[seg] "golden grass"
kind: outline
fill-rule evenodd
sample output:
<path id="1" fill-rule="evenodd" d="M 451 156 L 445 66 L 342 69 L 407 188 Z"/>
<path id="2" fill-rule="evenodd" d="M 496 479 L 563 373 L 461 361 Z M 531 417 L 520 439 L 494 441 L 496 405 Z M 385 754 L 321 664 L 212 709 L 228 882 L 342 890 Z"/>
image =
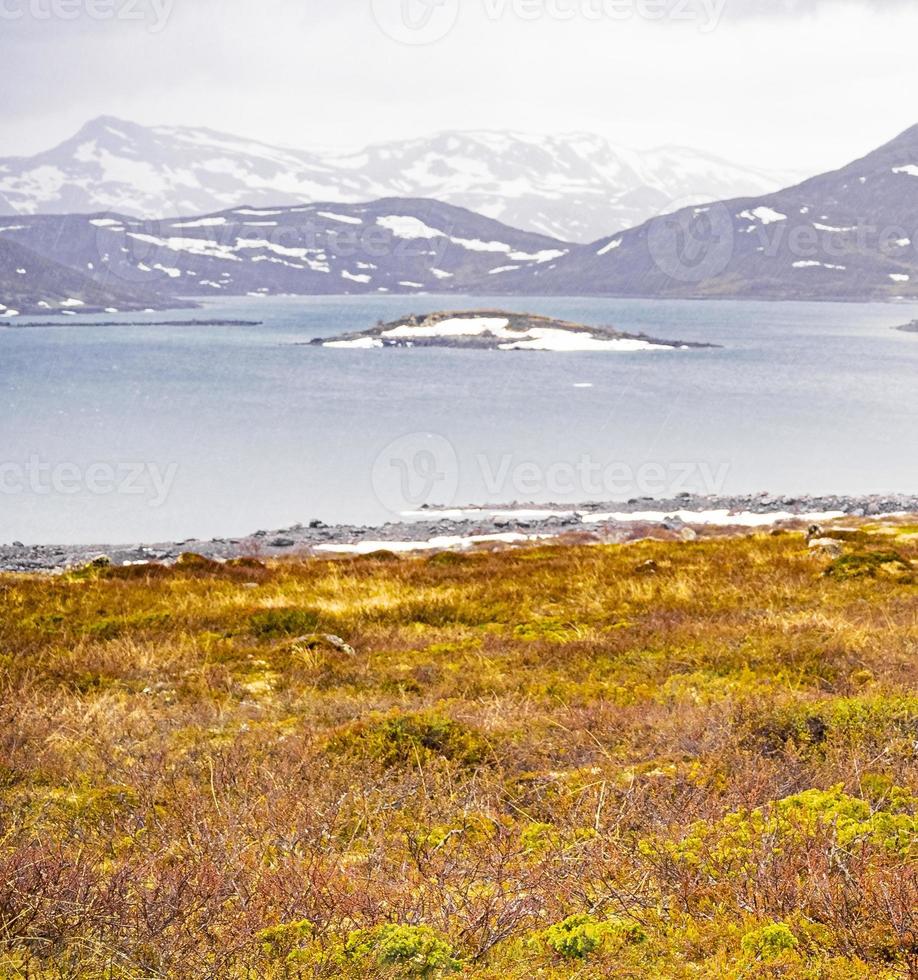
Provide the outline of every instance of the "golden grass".
<path id="1" fill-rule="evenodd" d="M 883 567 L 827 577 L 828 559 L 810 555 L 800 534 L 781 534 L 602 547 L 553 546 L 464 556 L 285 563 L 265 566 L 98 569 L 57 577 L 0 576 L 0 978 L 257 977 L 693 978 L 905 978 L 918 976 L 916 840 L 918 793 L 918 584 Z M 904 527 L 870 526 L 880 549 L 916 560 L 918 543 Z M 356 649 L 353 656 L 322 642 L 294 643 L 301 634 L 336 634 Z"/>

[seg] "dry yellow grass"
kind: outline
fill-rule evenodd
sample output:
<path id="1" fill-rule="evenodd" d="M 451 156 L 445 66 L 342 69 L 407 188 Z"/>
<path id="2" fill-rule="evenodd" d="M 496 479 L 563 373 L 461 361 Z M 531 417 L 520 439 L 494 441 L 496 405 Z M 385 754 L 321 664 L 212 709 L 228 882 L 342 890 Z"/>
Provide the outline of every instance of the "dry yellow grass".
<path id="1" fill-rule="evenodd" d="M 608 547 L 546 547 L 490 554 L 168 569 L 100 569 L 53 578 L 0 576 L 0 977 L 13 978 L 468 976 L 478 978 L 902 978 L 918 976 L 916 813 L 918 790 L 918 584 L 884 562 L 845 560 L 827 575 L 831 560 L 810 555 L 799 533 Z M 898 552 L 907 563 L 918 557 L 913 527 L 850 546 L 856 553 Z M 339 635 L 355 652 L 314 637 Z"/>

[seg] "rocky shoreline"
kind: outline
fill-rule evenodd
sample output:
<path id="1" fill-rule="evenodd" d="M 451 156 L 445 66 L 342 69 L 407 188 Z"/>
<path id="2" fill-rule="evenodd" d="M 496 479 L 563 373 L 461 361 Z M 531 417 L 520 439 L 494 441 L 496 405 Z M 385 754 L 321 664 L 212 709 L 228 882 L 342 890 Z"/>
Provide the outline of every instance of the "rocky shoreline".
<path id="1" fill-rule="evenodd" d="M 687 494 L 668 499 L 636 498 L 626 502 L 596 503 L 575 506 L 520 504 L 482 508 L 432 509 L 420 511 L 417 517 L 377 526 L 329 525 L 317 520 L 274 531 L 259 530 L 245 537 L 149 544 L 109 545 L 30 545 L 20 542 L 0 545 L 0 572 L 55 572 L 86 564 L 104 555 L 115 565 L 171 563 L 189 552 L 220 561 L 241 557 L 273 558 L 322 554 L 366 553 L 377 550 L 416 551 L 521 543 L 531 540 L 565 537 L 585 541 L 621 542 L 651 536 L 689 537 L 731 529 L 805 523 L 815 515 L 864 517 L 918 513 L 918 495 L 826 496 L 780 496 L 776 495 L 700 496 Z"/>

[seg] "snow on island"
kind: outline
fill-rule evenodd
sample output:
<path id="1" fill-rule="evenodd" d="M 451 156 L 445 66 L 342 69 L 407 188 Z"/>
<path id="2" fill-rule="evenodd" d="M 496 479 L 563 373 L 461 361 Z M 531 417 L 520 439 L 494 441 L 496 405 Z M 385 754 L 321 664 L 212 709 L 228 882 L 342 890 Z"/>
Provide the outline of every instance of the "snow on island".
<path id="1" fill-rule="evenodd" d="M 372 329 L 335 338 L 313 340 L 311 344 L 331 348 L 369 349 L 391 347 L 442 347 L 512 351 L 524 350 L 565 352 L 582 351 L 602 351 L 627 352 L 697 348 L 711 345 L 654 339 L 642 334 L 628 334 L 605 327 L 591 327 L 543 316 L 496 311 L 433 312 L 422 316 L 410 315 L 389 323 L 380 323 Z"/>

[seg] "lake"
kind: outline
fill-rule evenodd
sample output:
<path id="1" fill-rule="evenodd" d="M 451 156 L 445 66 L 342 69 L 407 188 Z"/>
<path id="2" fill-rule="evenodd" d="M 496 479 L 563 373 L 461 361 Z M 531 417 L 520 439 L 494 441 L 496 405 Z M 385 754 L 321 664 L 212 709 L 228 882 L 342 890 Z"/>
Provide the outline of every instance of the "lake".
<path id="1" fill-rule="evenodd" d="M 259 327 L 91 326 L 112 316 L 69 318 L 50 328 L 0 330 L 0 398 L 5 419 L 0 444 L 0 541 L 32 544 L 155 541 L 244 534 L 314 520 L 375 524 L 429 504 L 620 500 L 682 492 L 865 493 L 918 491 L 918 336 L 891 329 L 918 317 L 918 304 L 879 305 L 615 300 L 590 298 L 375 297 L 250 298 L 208 303 L 203 310 L 122 317 L 126 320 L 228 318 L 264 321 Z M 304 345 L 312 338 L 359 330 L 408 312 L 504 307 L 671 339 L 722 344 L 720 349 L 627 353 L 567 353 L 413 350 L 338 350 Z"/>

